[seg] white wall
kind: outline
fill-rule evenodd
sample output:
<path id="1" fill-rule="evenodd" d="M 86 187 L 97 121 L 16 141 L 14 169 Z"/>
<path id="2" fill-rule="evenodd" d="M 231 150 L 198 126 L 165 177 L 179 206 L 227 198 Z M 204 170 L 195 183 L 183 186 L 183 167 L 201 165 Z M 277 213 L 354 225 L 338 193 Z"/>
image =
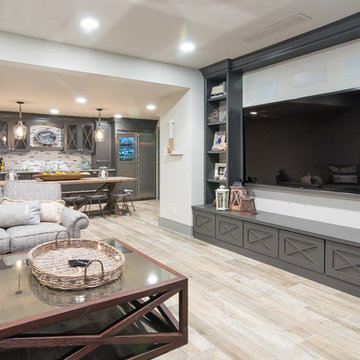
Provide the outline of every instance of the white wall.
<path id="1" fill-rule="evenodd" d="M 188 226 L 192 226 L 192 216 L 191 205 L 203 203 L 203 79 L 198 70 L 110 53 L 6 33 L 0 31 L 0 60 L 89 73 L 184 87 L 188 90 L 179 97 L 175 96 L 164 100 L 160 107 L 161 148 L 160 163 L 160 189 L 161 197 L 160 201 L 161 217 Z M 165 141 L 164 137 L 167 133 L 167 120 L 170 116 L 176 118 L 179 141 L 184 144 L 184 156 L 178 159 L 166 158 L 164 154 Z M 174 206 L 177 206 L 177 214 L 174 214 Z"/>
<path id="2" fill-rule="evenodd" d="M 360 40 L 351 42 L 294 59 L 251 72 L 245 74 L 243 81 L 243 95 L 244 107 L 289 99 L 302 97 L 358 87 L 360 86 Z"/>
<path id="3" fill-rule="evenodd" d="M 294 59 L 248 73 L 244 75 L 244 88 L 243 99 L 245 107 L 266 103 L 353 88 L 360 86 L 360 39 L 345 44 Z M 252 190 L 256 198 L 256 206 L 258 210 L 267 211 L 329 223 L 360 228 L 360 195 L 352 195 L 329 193 L 314 191 L 289 190 L 278 188 L 271 188 L 264 186 L 256 186 Z"/>
<path id="4" fill-rule="evenodd" d="M 188 132 L 190 117 L 190 94 L 186 92 L 170 96 L 162 99 L 161 105 L 160 126 L 160 150 L 161 154 L 160 161 L 160 182 L 162 185 L 160 191 L 160 199 L 167 200 L 160 203 L 160 218 L 165 217 L 170 220 L 186 224 L 191 225 L 191 214 L 188 210 L 191 206 L 191 155 L 190 151 L 191 145 L 191 140 Z M 168 121 L 175 121 L 174 128 L 174 151 L 184 150 L 184 155 L 166 155 L 166 151 L 168 144 Z"/>
<path id="5" fill-rule="evenodd" d="M 201 102 L 194 102 L 192 97 L 191 90 L 173 95 L 162 99 L 161 105 L 160 124 L 160 149 L 161 153 L 160 168 L 160 183 L 163 184 L 160 191 L 160 198 L 167 200 L 160 203 L 160 217 L 183 224 L 188 226 L 192 226 L 192 216 L 191 205 L 197 205 L 203 203 L 203 164 L 202 160 L 203 156 L 203 126 L 202 115 L 200 110 Z M 183 150 L 183 155 L 167 155 L 166 150 L 168 143 L 168 122 L 173 120 L 175 121 L 174 130 L 174 151 Z"/>

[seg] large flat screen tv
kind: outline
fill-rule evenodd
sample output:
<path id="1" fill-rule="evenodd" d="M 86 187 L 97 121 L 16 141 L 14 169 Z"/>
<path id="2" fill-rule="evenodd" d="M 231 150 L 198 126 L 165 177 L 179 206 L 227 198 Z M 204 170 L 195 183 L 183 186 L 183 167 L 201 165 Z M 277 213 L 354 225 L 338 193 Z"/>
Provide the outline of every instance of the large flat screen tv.
<path id="1" fill-rule="evenodd" d="M 290 100 L 244 108 L 244 126 L 245 176 L 253 179 L 255 183 L 270 185 L 353 193 L 360 193 L 360 89 L 351 90 Z"/>

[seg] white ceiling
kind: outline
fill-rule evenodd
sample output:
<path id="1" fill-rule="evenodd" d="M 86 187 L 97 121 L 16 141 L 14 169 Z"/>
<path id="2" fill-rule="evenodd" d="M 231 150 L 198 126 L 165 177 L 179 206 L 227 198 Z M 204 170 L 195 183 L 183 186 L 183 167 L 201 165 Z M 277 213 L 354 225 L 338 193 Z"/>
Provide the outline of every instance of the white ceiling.
<path id="1" fill-rule="evenodd" d="M 96 108 L 103 108 L 102 117 L 111 117 L 116 113 L 120 113 L 124 117 L 150 119 L 158 119 L 158 109 L 151 111 L 146 109 L 146 104 L 158 104 L 160 98 L 185 90 L 184 88 L 168 85 L 109 77 L 85 73 L 51 69 L 0 61 L 0 109 L 4 111 L 18 111 L 17 101 L 24 101 L 23 110 L 26 113 L 32 112 L 42 114 L 47 114 L 51 108 L 58 108 L 61 115 L 71 115 L 97 117 L 98 113 Z M 75 102 L 75 97 L 87 97 L 87 103 L 79 104 Z"/>
<path id="2" fill-rule="evenodd" d="M 354 0 L 0 0 L 0 30 L 71 44 L 164 62 L 197 68 L 205 66 L 226 58 L 233 58 L 313 29 L 360 11 L 360 0 Z M 267 32 L 267 36 L 250 41 L 253 35 L 267 28 L 300 13 L 308 16 L 310 20 L 283 28 L 278 26 L 274 32 Z M 97 18 L 101 26 L 93 33 L 85 33 L 79 26 L 80 20 L 88 15 Z M 192 40 L 198 47 L 192 54 L 179 54 L 178 45 L 185 40 Z"/>
<path id="3" fill-rule="evenodd" d="M 0 0 L 0 30 L 60 42 L 189 67 L 199 68 L 227 58 L 233 58 L 311 30 L 360 11 L 360 0 L 174 0 Z M 16 100 L 24 100 L 24 112 L 48 112 L 50 107 L 57 107 L 64 114 L 96 116 L 96 107 L 104 107 L 104 117 L 111 116 L 115 111 L 129 117 L 157 118 L 156 113 L 147 111 L 144 106 L 149 102 L 157 102 L 160 97 L 182 90 L 174 87 L 111 78 L 86 74 L 29 67 L 0 62 L 0 110 L 16 110 Z M 79 27 L 80 20 L 87 16 L 95 17 L 100 23 L 99 29 L 87 34 Z M 179 53 L 178 45 L 185 40 L 192 40 L 197 46 L 194 52 L 189 54 Z M 86 91 L 89 102 L 81 106 L 73 102 L 74 97 Z M 103 88 L 110 89 L 104 93 Z"/>

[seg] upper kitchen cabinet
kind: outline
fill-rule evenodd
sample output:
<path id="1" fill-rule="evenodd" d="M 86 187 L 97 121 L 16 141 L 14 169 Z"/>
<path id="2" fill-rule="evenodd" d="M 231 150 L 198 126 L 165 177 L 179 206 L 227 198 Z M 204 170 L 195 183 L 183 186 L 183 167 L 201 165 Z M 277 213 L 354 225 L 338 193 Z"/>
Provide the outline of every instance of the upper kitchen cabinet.
<path id="1" fill-rule="evenodd" d="M 82 153 L 91 154 L 94 152 L 94 125 L 92 124 L 82 124 L 81 127 L 81 151 Z"/>
<path id="2" fill-rule="evenodd" d="M 0 113 L 0 153 L 5 153 L 13 151 L 21 152 L 28 151 L 29 147 L 28 136 L 23 139 L 16 139 L 14 135 L 14 126 L 16 125 L 17 121 L 13 114 L 9 113 Z M 27 121 L 23 120 L 24 125 L 28 125 Z"/>
<path id="3" fill-rule="evenodd" d="M 9 135 L 9 130 L 8 121 L 6 120 L 0 120 L 0 152 L 3 153 L 8 151 L 9 147 L 9 143 L 8 138 L 9 138 L 8 133 Z"/>
<path id="4" fill-rule="evenodd" d="M 112 126 L 110 122 L 102 121 L 101 123 L 101 127 L 104 131 L 104 141 L 95 143 L 95 151 L 92 160 L 94 169 L 99 167 L 104 166 L 111 167 L 112 151 Z"/>
<path id="5" fill-rule="evenodd" d="M 94 127 L 93 123 L 65 123 L 65 143 L 64 152 L 78 152 L 86 154 L 90 154 L 94 153 Z"/>

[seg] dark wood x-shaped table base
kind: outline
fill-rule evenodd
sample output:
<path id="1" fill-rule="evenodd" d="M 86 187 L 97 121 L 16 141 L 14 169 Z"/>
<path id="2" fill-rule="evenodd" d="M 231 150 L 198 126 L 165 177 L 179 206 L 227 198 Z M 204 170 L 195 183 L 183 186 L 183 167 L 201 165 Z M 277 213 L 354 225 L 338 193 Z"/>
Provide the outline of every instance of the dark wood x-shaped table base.
<path id="1" fill-rule="evenodd" d="M 8 349 L 13 352 L 17 349 L 32 349 L 27 359 L 59 359 L 51 352 L 62 347 L 67 354 L 59 358 L 67 360 L 78 360 L 86 356 L 87 359 L 97 359 L 96 355 L 92 356 L 92 352 L 105 345 L 131 345 L 134 353 L 126 355 L 120 359 L 150 359 L 186 344 L 188 337 L 188 299 L 187 278 L 171 270 L 178 277 L 136 290 L 124 292 L 84 303 L 61 308 L 47 313 L 6 324 L 0 325 L 0 358 L 9 354 L 2 355 L 1 350 Z M 106 328 L 95 334 L 87 332 L 74 335 L 65 330 L 67 324 L 73 325 L 78 323 L 79 319 L 89 321 L 87 328 L 96 328 L 93 322 L 97 315 L 105 311 L 116 311 L 121 308 L 121 315 L 116 319 L 110 321 Z M 178 321 L 166 306 L 164 302 L 178 294 Z M 35 348 L 47 348 L 46 357 L 37 357 Z M 55 328 L 61 330 L 47 332 L 47 330 Z M 130 328 L 130 333 L 123 331 Z M 170 269 L 162 265 L 163 269 Z M 65 348 L 72 348 L 68 352 Z"/>

